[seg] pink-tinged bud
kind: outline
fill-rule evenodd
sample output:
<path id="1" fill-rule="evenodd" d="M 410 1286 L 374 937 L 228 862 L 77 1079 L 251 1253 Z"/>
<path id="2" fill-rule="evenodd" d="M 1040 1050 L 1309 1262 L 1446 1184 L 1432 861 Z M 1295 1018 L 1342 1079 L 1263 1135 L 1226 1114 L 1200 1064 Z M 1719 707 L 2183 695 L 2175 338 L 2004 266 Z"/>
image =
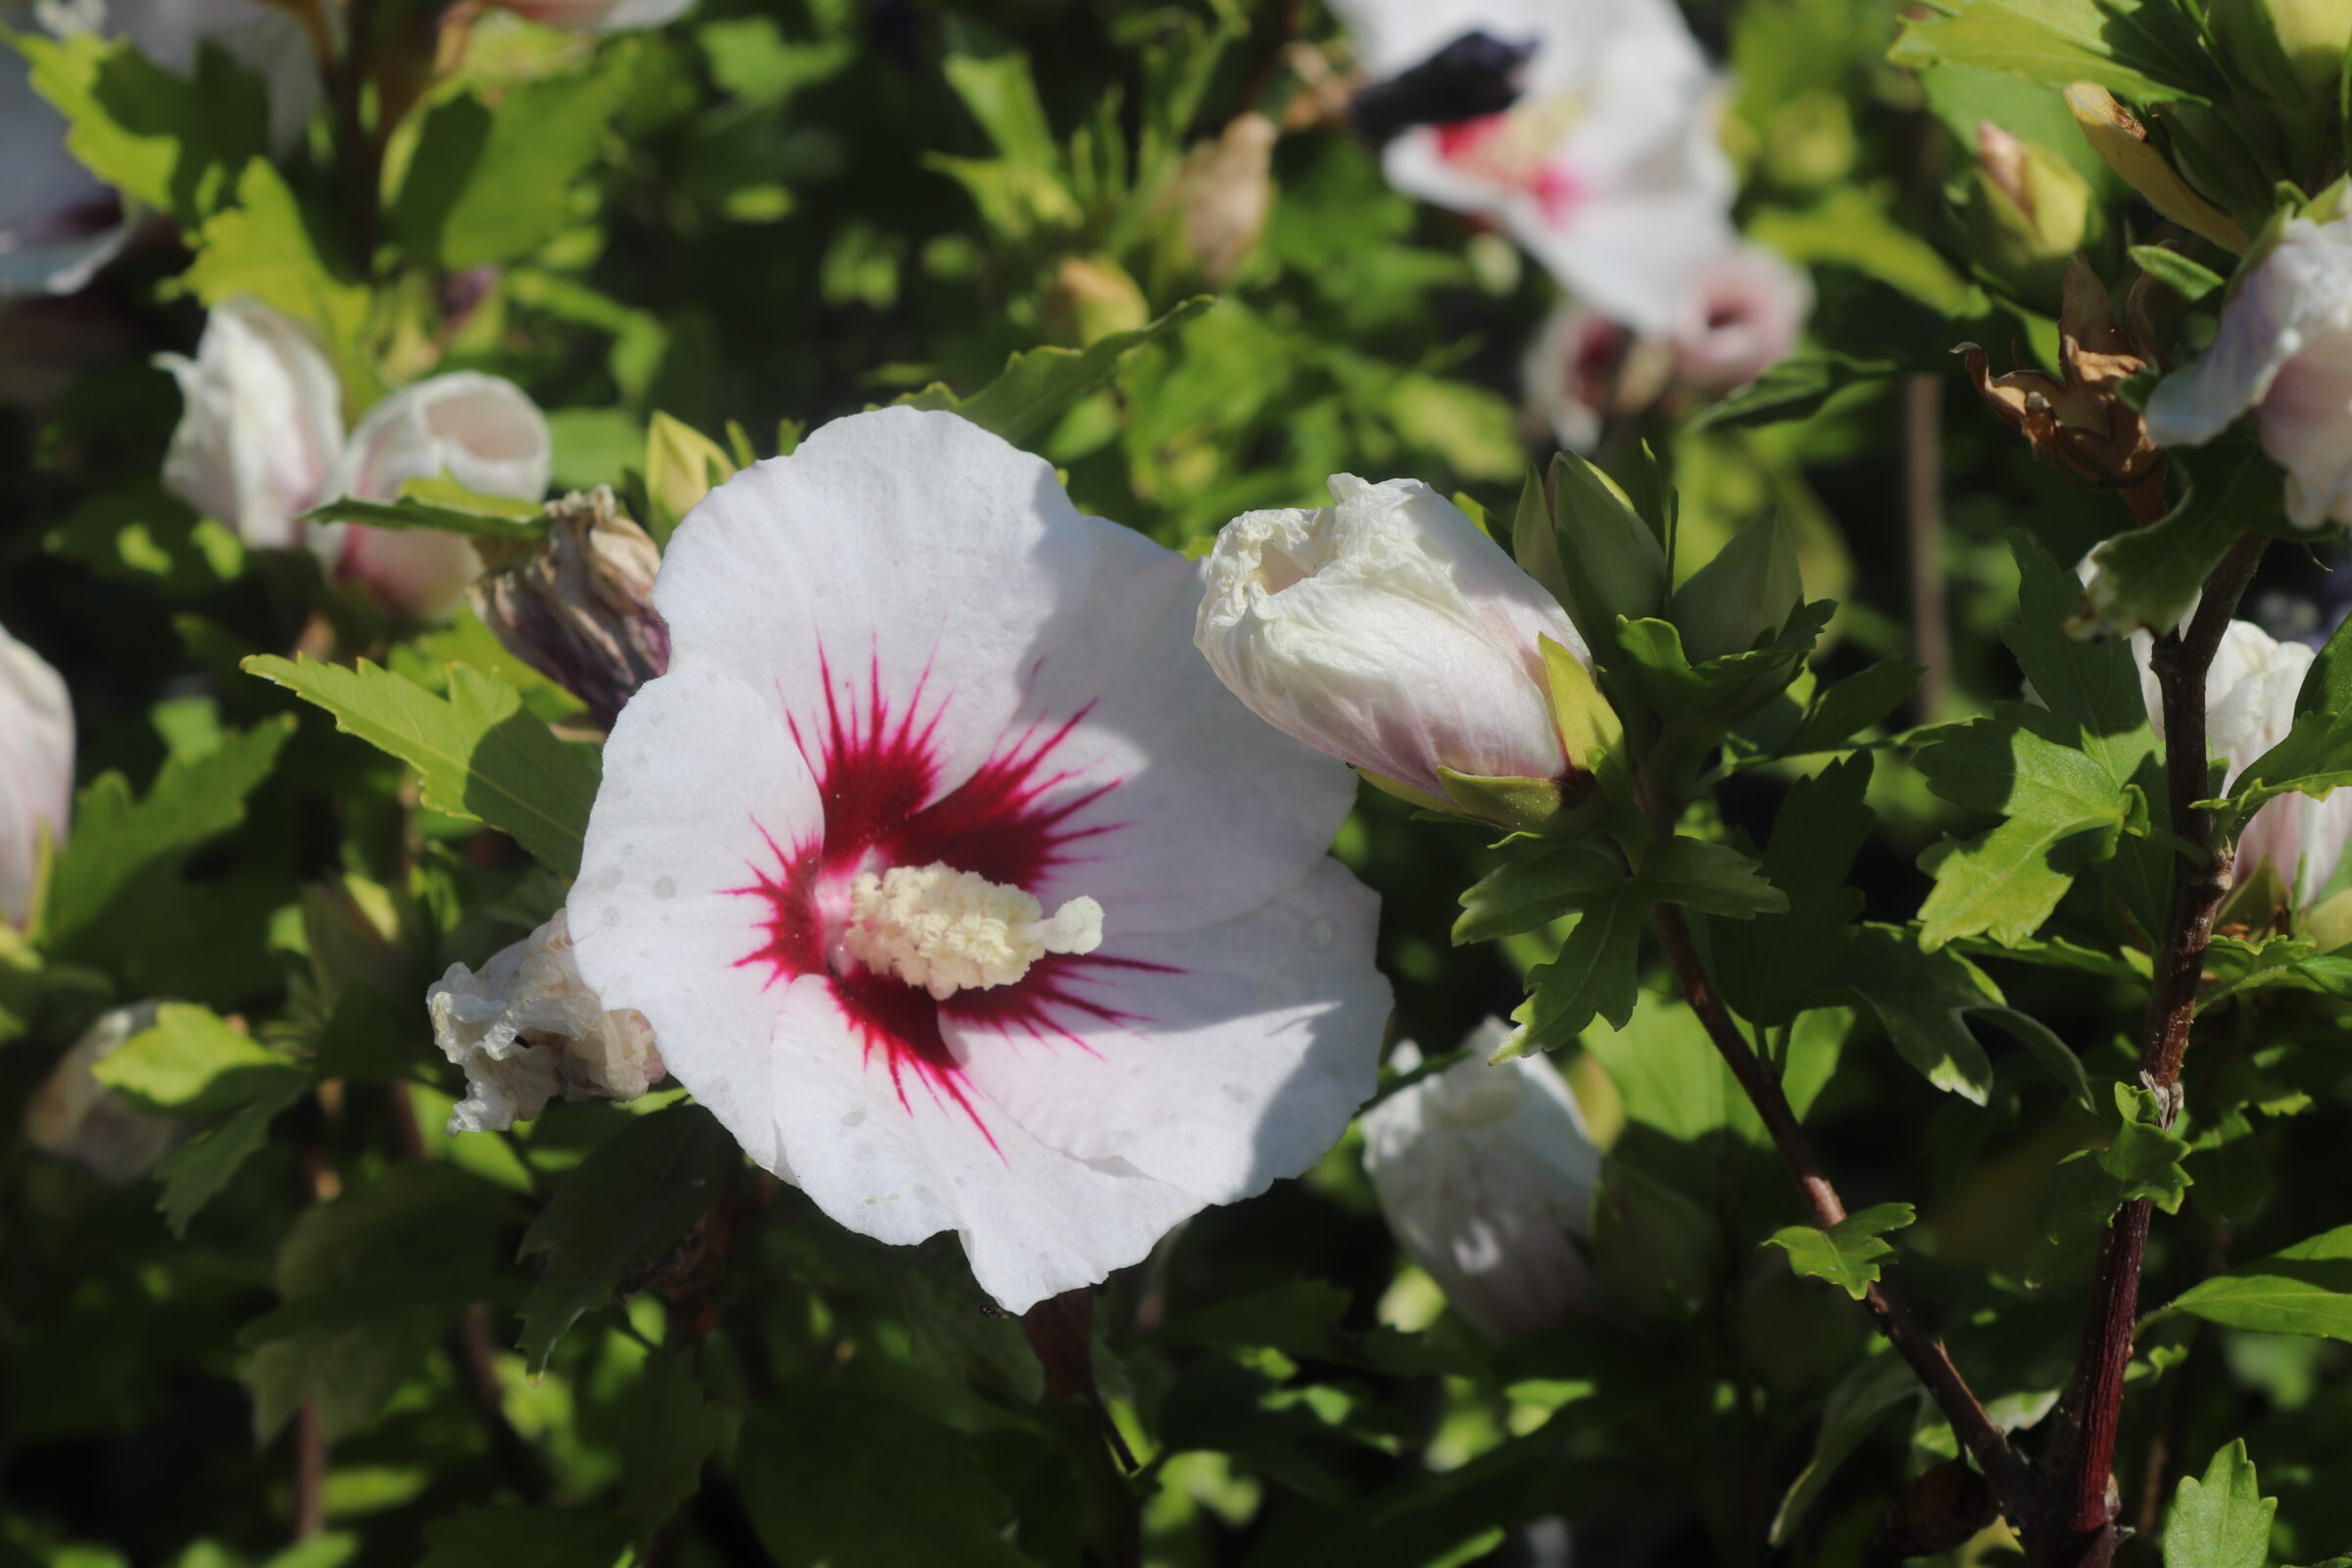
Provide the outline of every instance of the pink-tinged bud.
<path id="1" fill-rule="evenodd" d="M 1770 250 L 1747 244 L 1726 252 L 1700 274 L 1684 309 L 1673 337 L 1676 369 L 1681 380 L 1703 391 L 1716 392 L 1746 384 L 1792 353 L 1812 305 L 1813 292 L 1806 275 Z"/>
<path id="2" fill-rule="evenodd" d="M 37 655 L 0 628 L 0 919 L 21 926 L 28 917 L 43 836 L 57 843 L 65 836 L 70 814 L 75 739 L 70 696 L 62 677 Z"/>
<path id="3" fill-rule="evenodd" d="M 257 301 L 227 301 L 211 311 L 194 359 L 169 354 L 156 359 L 178 382 L 185 408 L 164 460 L 165 486 L 205 514 L 232 528 L 251 546 L 290 548 L 301 539 L 300 515 L 317 502 L 343 441 L 340 386 L 325 356 L 295 320 Z"/>
<path id="4" fill-rule="evenodd" d="M 579 976 L 564 911 L 560 911 L 547 924 L 489 958 L 478 975 L 460 962 L 427 992 L 427 1006 L 438 1046 L 466 1075 L 468 1095 L 452 1109 L 448 1132 L 501 1130 L 538 1115 L 557 1094 L 570 1102 L 596 1098 L 635 1100 L 666 1075 L 649 1021 L 635 1010 L 607 1011 Z"/>
<path id="5" fill-rule="evenodd" d="M 477 372 L 454 372 L 415 383 L 383 399 L 359 422 L 324 486 L 324 495 L 389 502 L 409 480 L 445 477 L 477 494 L 537 502 L 546 491 L 552 464 L 552 438 L 544 416 L 525 393 L 509 381 Z M 480 571 L 480 559 L 463 536 L 426 530 L 393 530 L 333 523 L 311 530 L 310 543 L 336 578 L 362 581 L 384 602 L 410 614 L 432 615 L 447 610 Z"/>
<path id="6" fill-rule="evenodd" d="M 2300 528 L 2352 523 L 2352 217 L 2322 223 L 2300 218 L 2288 223 L 2278 241 L 2240 281 L 2223 309 L 2218 336 L 2207 354 L 2157 385 L 2146 406 L 2147 434 L 2159 446 L 2198 446 L 2218 435 L 2250 409 L 2255 413 L 2263 448 L 2285 469 L 2287 517 Z"/>
<path id="7" fill-rule="evenodd" d="M 514 563 L 495 567 L 474 584 L 471 598 L 477 613 L 505 647 L 583 701 L 594 723 L 607 729 L 636 689 L 668 668 L 668 630 L 650 601 L 661 558 L 649 536 L 631 520 L 618 514 L 611 489 L 601 486 L 593 494 L 574 494 L 549 506 L 550 529 L 544 541 Z"/>
<path id="8" fill-rule="evenodd" d="M 27 1144 L 46 1154 L 82 1164 L 111 1187 L 127 1187 L 145 1176 L 193 1125 L 137 1110 L 123 1096 L 99 1081 L 93 1069 L 136 1035 L 156 1025 L 162 1004 L 148 1002 L 104 1012 L 62 1056 L 26 1103 L 23 1122 Z"/>
<path id="9" fill-rule="evenodd" d="M 686 13 L 694 0 L 496 0 L 505 8 L 535 23 L 564 30 L 604 32 L 660 26 Z"/>
<path id="10" fill-rule="evenodd" d="M 1586 1234 L 1600 1161 L 1571 1090 L 1546 1058 L 1534 1054 L 1492 1064 L 1485 1058 L 1508 1036 L 1508 1026 L 1492 1019 L 1469 1038 L 1469 1057 L 1392 1096 L 1361 1116 L 1365 1168 L 1390 1226 L 1406 1253 L 1437 1280 L 1454 1306 L 1494 1338 L 1556 1325 L 1570 1309 L 1591 1310 L 1598 1292 L 1570 1236 Z M 1408 1068 L 1420 1058 L 1408 1044 L 1390 1064 Z"/>
<path id="11" fill-rule="evenodd" d="M 1554 309 L 1523 362 L 1523 384 L 1528 411 L 1565 449 L 1586 455 L 1597 450 L 1613 406 L 1622 372 L 1636 344 L 1631 332 L 1588 308 L 1570 301 Z"/>
<path id="12" fill-rule="evenodd" d="M 1449 799 L 1444 770 L 1476 777 L 1566 781 L 1580 769 L 1565 753 L 1554 716 L 1542 644 L 1549 638 L 1590 667 L 1589 652 L 1558 603 L 1454 506 L 1416 480 L 1371 484 L 1349 474 L 1330 479 L 1336 507 L 1249 513 L 1222 529 L 1210 558 L 1195 640 L 1218 677 L 1257 714 L 1288 734 L 1363 770 L 1441 802 Z"/>

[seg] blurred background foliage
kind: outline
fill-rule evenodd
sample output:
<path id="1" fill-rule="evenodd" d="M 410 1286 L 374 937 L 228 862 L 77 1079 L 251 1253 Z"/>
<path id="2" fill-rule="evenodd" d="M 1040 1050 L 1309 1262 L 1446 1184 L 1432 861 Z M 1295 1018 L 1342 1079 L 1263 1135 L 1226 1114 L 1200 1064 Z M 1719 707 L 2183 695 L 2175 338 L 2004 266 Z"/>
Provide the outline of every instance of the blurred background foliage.
<path id="1" fill-rule="evenodd" d="M 555 910 L 562 887 L 479 824 L 417 810 L 399 767 L 235 665 L 300 644 L 316 617 L 428 686 L 455 657 L 515 684 L 541 717 L 570 707 L 471 619 L 405 633 L 296 556 L 252 552 L 155 482 L 179 403 L 149 355 L 192 346 L 207 303 L 255 293 L 321 327 L 356 409 L 380 378 L 473 367 L 514 379 L 549 413 L 558 489 L 610 484 L 659 528 L 667 468 L 772 454 L 818 421 L 937 383 L 970 394 L 1023 350 L 1101 343 L 1214 295 L 1031 435 L 1085 508 L 1195 552 L 1239 510 L 1314 502 L 1327 473 L 1412 474 L 1504 513 L 1550 436 L 1520 413 L 1520 360 L 1555 290 L 1499 236 L 1396 193 L 1318 96 L 1347 67 L 1330 22 L 1302 2 L 710 0 L 662 29 L 588 39 L 487 13 L 385 146 L 382 212 L 354 215 L 354 169 L 323 115 L 271 173 L 225 73 L 109 152 L 196 241 L 152 227 L 88 290 L 0 316 L 0 619 L 70 674 L 81 730 L 76 842 L 120 847 L 67 856 L 41 956 L 0 930 L 0 1124 L 11 1128 L 64 1048 L 110 1002 L 199 1003 L 307 1064 L 294 1080 L 236 1073 L 235 1047 L 192 1040 L 182 1073 L 115 1086 L 187 1134 L 156 1181 L 122 1187 L 0 1142 L 0 1561 L 176 1568 L 608 1568 L 611 1563 L 1416 1565 L 1558 1562 L 1564 1519 L 1592 1564 L 1749 1562 L 1766 1525 L 1793 1563 L 1860 1563 L 1887 1506 L 1953 1440 L 1839 1298 L 1751 1241 L 1797 1212 L 1782 1172 L 1661 976 L 1626 1033 L 1589 1038 L 1562 1062 L 1620 1171 L 1590 1243 L 1612 1307 L 1496 1347 L 1470 1330 L 1388 1239 L 1351 1144 L 1258 1200 L 1202 1214 L 1095 1302 L 1094 1370 L 1142 1474 L 1121 1476 L 1085 1402 L 1055 1399 L 1022 1326 L 988 1309 L 949 1240 L 892 1251 L 832 1227 L 792 1190 L 745 1170 L 674 1089 L 633 1105 L 565 1104 L 511 1134 L 439 1135 L 458 1078 L 430 1050 L 419 998 L 451 960 L 476 962 Z M 1947 351 L 1964 337 L 2048 359 L 2054 300 L 1972 239 L 1974 125 L 1987 115 L 2078 147 L 2056 90 L 1954 69 L 1925 89 L 1885 58 L 1897 24 L 1889 0 L 1740 0 L 1690 16 L 1738 82 L 1724 133 L 1745 178 L 1741 226 L 1811 270 L 1819 305 L 1785 395 L 1693 423 L 1659 415 L 1613 435 L 1604 465 L 1658 445 L 1681 491 L 1688 564 L 1765 505 L 1799 521 L 1810 593 L 1843 602 L 1824 675 L 1936 642 L 1921 721 L 2014 697 L 2012 528 L 2068 560 L 2118 522 L 1967 400 Z M 1924 1208 L 1905 1270 L 1956 1306 L 1941 1326 L 1990 1400 L 2046 1408 L 2073 1348 L 2079 1290 L 2026 1291 L 2035 1199 L 2053 1161 L 2093 1136 L 2006 1046 L 1983 1109 L 1935 1092 L 1864 1021 L 1813 1020 L 1817 1136 L 1857 1204 L 1902 1197 Z M 2206 1330 L 2195 1370 L 2134 1404 L 2126 1451 L 2251 1435 L 2289 1552 L 2352 1543 L 2351 1409 L 2332 1343 Z M 1544 938 L 1452 951 L 1453 896 L 1486 861 L 1475 830 L 1407 825 L 1405 808 L 1368 792 L 1339 851 L 1386 899 L 1381 958 L 1399 989 L 1396 1033 L 1441 1050 L 1517 1001 Z M 1927 884 L 1912 863 L 1953 817 L 1905 767 L 1881 765 L 1852 881 L 1871 919 L 1908 919 Z M 2241 1229 L 2250 1253 L 2340 1219 L 2338 1151 L 2278 1121 Z M 2130 1075 L 2115 980 L 2001 962 L 2001 983 L 2111 1076 Z M 2282 631 L 2334 621 L 2308 562 L 2276 559 L 2255 603 Z M 1726 790 L 1725 824 L 1762 839 L 1795 770 L 1784 763 Z M 2265 1092 L 2342 1108 L 2341 1030 Z M 2153 1257 L 2151 1278 L 2194 1277 L 2193 1240 Z M 2159 1336 L 2134 1374 L 2155 1377 L 2185 1353 Z M 710 1171 L 690 1203 L 648 1173 Z"/>

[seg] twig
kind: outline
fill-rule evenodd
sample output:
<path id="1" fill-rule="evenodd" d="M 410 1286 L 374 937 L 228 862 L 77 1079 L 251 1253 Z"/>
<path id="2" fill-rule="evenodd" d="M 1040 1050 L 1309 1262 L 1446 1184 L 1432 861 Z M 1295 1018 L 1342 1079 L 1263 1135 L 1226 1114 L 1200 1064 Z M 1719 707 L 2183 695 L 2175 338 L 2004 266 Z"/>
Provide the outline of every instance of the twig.
<path id="1" fill-rule="evenodd" d="M 1758 1114 L 1821 1228 L 1829 1229 L 1848 1216 L 1844 1203 L 1824 1172 L 1779 1083 L 1763 1065 L 1717 996 L 1697 955 L 1679 906 L 1660 904 L 1653 917 L 1684 994 Z M 2031 1479 L 2026 1466 L 1991 1421 L 1941 1345 L 1921 1328 L 1883 1283 L 1871 1285 L 1863 1301 L 1881 1332 L 1926 1385 L 1964 1446 L 1977 1459 L 2009 1518 L 2024 1519 L 2031 1497 Z"/>
<path id="2" fill-rule="evenodd" d="M 325 1520 L 324 1492 L 328 1446 L 320 1413 L 315 1400 L 305 1400 L 297 1406 L 293 1419 L 294 1466 L 294 1494 L 293 1539 L 298 1543 L 312 1540 L 323 1532 Z"/>
<path id="3" fill-rule="evenodd" d="M 1904 380 L 1902 401 L 1904 436 L 1904 507 L 1909 558 L 1909 593 L 1915 656 L 1925 669 L 1918 696 L 1920 719 L 1931 722 L 1942 711 L 1950 690 L 1951 662 L 1943 563 L 1941 415 L 1943 383 L 1934 374 L 1914 373 Z"/>
<path id="4" fill-rule="evenodd" d="M 2161 690 L 2172 830 L 2200 853 L 2177 853 L 2174 895 L 2165 944 L 2156 963 L 2140 1063 L 2142 1080 L 2159 1098 L 2167 1127 L 2179 1110 L 2175 1090 L 2190 1037 L 2199 983 L 2215 918 L 2231 883 L 2232 846 L 2213 843 L 2213 822 L 2195 804 L 2209 793 L 2205 682 L 2216 652 L 2268 541 L 2251 532 L 2241 538 L 2208 579 L 2199 608 L 2185 632 L 2169 632 L 2156 641 L 2151 662 Z M 2092 1284 L 2090 1307 L 2073 1380 L 2053 1418 L 2046 1515 L 2029 1533 L 2037 1564 L 2104 1568 L 2120 1539 L 2114 1457 L 2151 1210 L 2149 1200 L 2124 1205 L 2101 1241 Z"/>

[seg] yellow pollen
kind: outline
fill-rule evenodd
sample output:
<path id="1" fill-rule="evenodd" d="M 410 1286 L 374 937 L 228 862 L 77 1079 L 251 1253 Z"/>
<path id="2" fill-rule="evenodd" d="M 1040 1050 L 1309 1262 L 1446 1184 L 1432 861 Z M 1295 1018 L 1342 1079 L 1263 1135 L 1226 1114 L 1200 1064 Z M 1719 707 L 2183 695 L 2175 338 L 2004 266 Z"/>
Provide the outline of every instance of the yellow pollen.
<path id="1" fill-rule="evenodd" d="M 1047 953 L 1080 955 L 1093 952 L 1102 941 L 1102 911 L 1096 900 L 1083 897 L 1068 901 L 1048 919 L 1039 901 L 1025 891 L 936 862 L 920 867 L 894 866 L 882 874 L 862 873 L 851 885 L 851 920 L 841 939 L 847 952 L 865 966 L 889 972 L 942 1001 L 964 989 L 988 989 L 1015 983 Z"/>

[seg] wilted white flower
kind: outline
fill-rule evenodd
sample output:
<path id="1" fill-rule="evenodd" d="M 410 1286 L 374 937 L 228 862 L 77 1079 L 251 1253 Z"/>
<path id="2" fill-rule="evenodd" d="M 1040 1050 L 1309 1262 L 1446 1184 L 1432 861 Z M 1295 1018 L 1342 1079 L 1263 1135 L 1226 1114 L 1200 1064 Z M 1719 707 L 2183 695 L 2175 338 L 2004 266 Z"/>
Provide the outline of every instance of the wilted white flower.
<path id="1" fill-rule="evenodd" d="M 1590 664 L 1588 650 L 1558 603 L 1450 503 L 1414 479 L 1373 484 L 1343 473 L 1329 480 L 1335 507 L 1246 513 L 1221 530 L 1209 561 L 1194 640 L 1219 678 L 1266 722 L 1352 765 L 1443 801 L 1447 795 L 1441 767 L 1465 775 L 1563 779 L 1575 770 L 1555 724 L 1541 641 L 1548 637 Z"/>
<path id="2" fill-rule="evenodd" d="M 291 547 L 303 536 L 298 517 L 319 500 L 321 488 L 342 445 L 341 392 L 330 363 L 298 323 L 268 306 L 244 299 L 223 302 L 209 314 L 195 359 L 166 354 L 156 361 L 177 380 L 185 407 L 164 460 L 165 486 L 204 514 L 231 527 L 249 544 L 267 548 Z"/>
<path id="3" fill-rule="evenodd" d="M 2316 656 L 2313 649 L 2299 642 L 2278 642 L 2252 621 L 2230 621 L 2206 678 L 2208 753 L 2227 760 L 2230 781 L 2282 739 L 2293 724 L 2295 700 Z M 2310 906 L 2330 879 L 2352 837 L 2352 789 L 2338 789 L 2323 800 L 2296 793 L 2282 796 L 2262 807 L 2239 837 L 2233 874 L 2235 885 L 2244 886 L 2266 865 L 2277 872 L 2280 891 L 2297 909 Z M 2151 666 L 2153 636 L 2143 629 L 2131 636 L 2150 721 L 2160 739 L 2164 733 L 2161 689 Z"/>
<path id="4" fill-rule="evenodd" d="M 494 0 L 498 4 L 535 23 L 564 30 L 604 32 L 660 26 L 686 13 L 694 0 Z"/>
<path id="5" fill-rule="evenodd" d="M 1126 528 L 1077 513 L 1046 464 L 954 415 L 892 408 L 842 418 L 710 491 L 673 535 L 653 597 L 672 638 L 669 670 L 633 696 L 613 727 L 570 909 L 582 974 L 602 999 L 649 1017 L 672 1071 L 764 1167 L 794 1182 L 839 1223 L 893 1244 L 956 1229 L 982 1288 L 1012 1311 L 1102 1279 L 1204 1205 L 1242 1200 L 1319 1158 L 1370 1090 L 1389 991 L 1371 962 L 1375 901 L 1324 853 L 1353 794 L 1347 771 L 1257 723 L 1186 649 L 1200 569 Z"/>
<path id="6" fill-rule="evenodd" d="M 458 962 L 427 993 L 427 1006 L 436 1042 L 450 1060 L 465 1069 L 468 1092 L 451 1112 L 448 1132 L 499 1130 L 537 1116 L 558 1093 L 569 1102 L 599 1097 L 623 1101 L 637 1099 L 666 1074 L 652 1028 L 642 1014 L 628 1009 L 608 1010 L 581 980 L 564 910 L 549 922 L 491 957 L 478 974 Z"/>
<path id="7" fill-rule="evenodd" d="M 2322 223 L 2300 218 L 2288 223 L 2277 246 L 2246 274 L 2223 308 L 2218 337 L 2208 353 L 2158 384 L 2145 409 L 2148 435 L 2159 447 L 2193 446 L 2212 440 L 2250 410 L 2255 413 L 2263 449 L 2285 468 L 2287 515 L 2297 527 L 2316 528 L 2329 521 L 2352 525 L 2352 217 Z"/>
<path id="8" fill-rule="evenodd" d="M 1361 1116 L 1365 1168 L 1390 1226 L 1407 1254 L 1435 1278 L 1455 1306 L 1493 1337 L 1552 1326 L 1571 1308 L 1589 1307 L 1597 1296 L 1589 1268 L 1569 1237 L 1586 1234 L 1600 1159 L 1571 1090 L 1545 1056 L 1529 1054 L 1491 1065 L 1487 1059 L 1510 1035 L 1509 1025 L 1492 1017 L 1467 1039 L 1467 1058 L 1396 1094 Z M 1390 1060 L 1401 1070 L 1419 1065 L 1421 1055 L 1407 1043 Z"/>
<path id="9" fill-rule="evenodd" d="M 91 1024 L 60 1059 L 26 1103 L 23 1122 L 28 1144 L 49 1155 L 81 1163 L 111 1186 L 125 1187 L 145 1176 L 184 1134 L 184 1123 L 144 1113 L 94 1076 L 93 1069 L 134 1036 L 155 1026 L 162 1003 L 153 1001 L 107 1011 Z"/>
<path id="10" fill-rule="evenodd" d="M 1406 131 L 1390 142 L 1383 157 L 1390 179 L 1403 190 L 1445 206 L 1496 217 L 1576 297 L 1642 333 L 1662 337 L 1675 331 L 1687 294 L 1706 266 L 1734 243 L 1728 214 L 1737 177 L 1717 136 L 1724 82 L 1708 66 L 1672 0 L 1334 0 L 1373 74 L 1390 75 L 1420 64 L 1462 35 L 1479 31 L 1510 44 L 1534 46 L 1519 101 L 1502 113 Z"/>
<path id="11" fill-rule="evenodd" d="M 66 683 L 46 662 L 0 627 L 0 919 L 19 926 L 27 919 L 42 837 L 61 842 L 69 825 L 75 741 L 73 710 Z"/>
<path id="12" fill-rule="evenodd" d="M 1684 305 L 1673 338 L 1676 371 L 1683 382 L 1704 391 L 1721 392 L 1745 384 L 1787 358 L 1794 349 L 1812 303 L 1812 287 L 1806 275 L 1770 249 L 1744 244 L 1721 255 L 1700 273 Z"/>

